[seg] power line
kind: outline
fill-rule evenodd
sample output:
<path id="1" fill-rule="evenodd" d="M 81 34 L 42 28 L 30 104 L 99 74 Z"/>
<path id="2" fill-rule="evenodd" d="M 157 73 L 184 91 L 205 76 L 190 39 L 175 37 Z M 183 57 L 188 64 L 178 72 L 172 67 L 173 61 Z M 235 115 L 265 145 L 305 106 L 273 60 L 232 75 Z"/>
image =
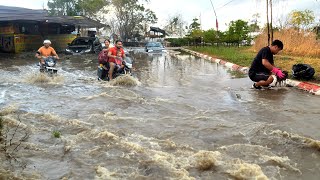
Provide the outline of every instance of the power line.
<path id="1" fill-rule="evenodd" d="M 229 4 L 235 0 L 230 0 L 230 1 L 223 5 L 218 8 L 217 9 L 217 10 L 222 8 L 228 5 Z"/>

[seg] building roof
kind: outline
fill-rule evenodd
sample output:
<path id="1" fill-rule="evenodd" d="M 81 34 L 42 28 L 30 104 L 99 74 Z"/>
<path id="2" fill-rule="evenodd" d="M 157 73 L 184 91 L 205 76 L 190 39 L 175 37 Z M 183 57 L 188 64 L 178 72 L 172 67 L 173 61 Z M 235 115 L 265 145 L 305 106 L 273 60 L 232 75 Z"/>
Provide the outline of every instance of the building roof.
<path id="1" fill-rule="evenodd" d="M 0 21 L 4 21 L 21 20 L 31 20 L 40 21 L 44 19 L 44 16 L 48 16 L 47 15 L 46 11 L 42 10 L 35 10 L 24 8 L 15 7 L 5 6 L 0 5 Z"/>
<path id="2" fill-rule="evenodd" d="M 150 31 L 159 32 L 163 34 L 164 35 L 165 35 L 165 31 L 157 27 L 150 27 Z"/>
<path id="3" fill-rule="evenodd" d="M 0 22 L 17 21 L 35 21 L 40 22 L 55 23 L 72 25 L 84 27 L 88 28 L 92 27 L 96 27 L 100 28 L 106 25 L 100 23 L 100 22 L 81 16 L 49 16 L 46 10 L 36 10 L 24 8 L 17 7 L 13 7 L 0 5 Z"/>

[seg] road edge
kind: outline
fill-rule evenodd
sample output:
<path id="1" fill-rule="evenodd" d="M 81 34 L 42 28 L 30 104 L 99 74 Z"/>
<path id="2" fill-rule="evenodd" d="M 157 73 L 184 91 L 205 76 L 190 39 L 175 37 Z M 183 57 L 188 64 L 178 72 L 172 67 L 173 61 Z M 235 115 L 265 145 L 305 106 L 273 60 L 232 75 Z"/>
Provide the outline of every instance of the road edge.
<path id="1" fill-rule="evenodd" d="M 227 61 L 222 59 L 216 58 L 194 51 L 184 48 L 180 48 L 180 50 L 182 50 L 191 54 L 197 56 L 224 66 L 232 70 L 241 72 L 247 74 L 249 69 L 249 67 L 244 67 Z M 287 79 L 286 82 L 289 86 L 295 87 L 299 89 L 303 90 L 315 95 L 320 95 L 320 85 L 312 83 L 300 81 L 289 79 Z"/>

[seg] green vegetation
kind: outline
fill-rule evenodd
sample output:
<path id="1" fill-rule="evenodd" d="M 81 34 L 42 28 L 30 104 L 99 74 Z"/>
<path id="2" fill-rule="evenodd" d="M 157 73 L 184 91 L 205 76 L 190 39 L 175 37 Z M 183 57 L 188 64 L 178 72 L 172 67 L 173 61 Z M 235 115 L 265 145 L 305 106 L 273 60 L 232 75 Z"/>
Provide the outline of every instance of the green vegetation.
<path id="1" fill-rule="evenodd" d="M 239 48 L 235 47 L 225 47 L 221 46 L 217 47 L 211 46 L 208 46 L 204 47 L 192 47 L 189 49 L 209 55 L 213 57 L 220 58 L 224 60 L 228 61 L 241 66 L 250 66 L 253 59 L 255 55 L 254 53 L 249 51 L 249 47 L 243 47 Z"/>
<path id="2" fill-rule="evenodd" d="M 298 29 L 303 29 L 305 30 L 311 27 L 309 26 L 314 22 L 315 18 L 313 11 L 309 10 L 305 9 L 307 10 L 301 11 L 295 10 L 290 12 L 289 17 L 289 24 L 295 28 Z"/>
<path id="3" fill-rule="evenodd" d="M 104 6 L 108 5 L 108 2 L 104 0 L 49 0 L 47 4 L 47 5 L 49 9 L 48 11 L 50 15 L 60 16 L 63 15 L 73 16 L 82 15 L 89 16 L 87 17 L 93 16 L 103 8 Z"/>
<path id="4" fill-rule="evenodd" d="M 47 4 L 48 10 L 49 15 L 54 16 L 61 16 L 65 15 L 70 16 L 84 16 L 98 21 L 108 26 L 112 32 L 109 34 L 116 34 L 117 38 L 121 38 L 122 40 L 127 41 L 128 39 L 139 38 L 145 34 L 149 25 L 156 23 L 157 19 L 156 14 L 151 10 L 145 7 L 144 3 L 150 0 L 141 0 L 143 1 L 135 0 L 49 0 Z M 105 18 L 108 16 L 114 16 L 115 14 L 115 18 L 111 19 Z"/>
<path id="5" fill-rule="evenodd" d="M 61 136 L 61 132 L 57 130 L 54 130 L 52 133 L 53 137 L 58 138 L 62 137 Z"/>

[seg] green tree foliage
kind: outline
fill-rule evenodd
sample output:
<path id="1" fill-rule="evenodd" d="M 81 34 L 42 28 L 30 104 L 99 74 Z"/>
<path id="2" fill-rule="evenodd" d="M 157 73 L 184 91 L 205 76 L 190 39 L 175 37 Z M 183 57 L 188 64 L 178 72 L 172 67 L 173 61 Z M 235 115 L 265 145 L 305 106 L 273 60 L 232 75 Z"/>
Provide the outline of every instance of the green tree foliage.
<path id="1" fill-rule="evenodd" d="M 112 0 L 112 4 L 115 8 L 115 13 L 117 21 L 119 25 L 119 29 L 120 35 L 123 40 L 126 40 L 134 37 L 137 32 L 140 32 L 144 30 L 144 25 L 150 23 L 154 23 L 158 20 L 154 12 L 149 9 L 146 9 L 143 4 L 139 4 L 139 0 Z"/>
<path id="2" fill-rule="evenodd" d="M 300 11 L 296 10 L 293 10 L 289 15 L 289 21 L 290 25 L 291 25 L 295 28 L 300 29 L 304 29 L 304 30 L 308 29 L 313 22 L 314 22 L 315 18 L 313 11 L 309 10 Z"/>
<path id="3" fill-rule="evenodd" d="M 200 23 L 197 22 L 200 21 L 196 18 L 195 18 L 191 21 L 194 21 L 190 24 L 189 28 L 191 32 L 194 30 L 200 30 Z"/>
<path id="4" fill-rule="evenodd" d="M 104 7 L 110 4 L 108 0 L 79 0 L 79 5 L 83 11 L 84 15 L 89 17 L 96 16 L 94 15 L 98 12 Z"/>
<path id="5" fill-rule="evenodd" d="M 239 44 L 243 41 L 245 40 L 249 40 L 249 34 L 248 36 L 249 30 L 248 22 L 242 20 L 238 20 L 236 21 L 232 21 L 230 22 L 228 30 L 225 33 L 225 42 L 230 43 L 235 43 Z"/>
<path id="6" fill-rule="evenodd" d="M 89 17 L 94 17 L 97 12 L 107 5 L 108 5 L 108 1 L 106 0 L 49 0 L 47 4 L 48 5 L 48 9 L 49 15 L 61 16 L 64 15 L 70 16 L 83 15 Z"/>
<path id="7" fill-rule="evenodd" d="M 78 0 L 49 0 L 47 4 L 49 10 L 48 11 L 50 15 L 60 16 L 65 15 L 71 16 L 78 15 L 81 11 L 81 9 L 78 3 Z"/>

